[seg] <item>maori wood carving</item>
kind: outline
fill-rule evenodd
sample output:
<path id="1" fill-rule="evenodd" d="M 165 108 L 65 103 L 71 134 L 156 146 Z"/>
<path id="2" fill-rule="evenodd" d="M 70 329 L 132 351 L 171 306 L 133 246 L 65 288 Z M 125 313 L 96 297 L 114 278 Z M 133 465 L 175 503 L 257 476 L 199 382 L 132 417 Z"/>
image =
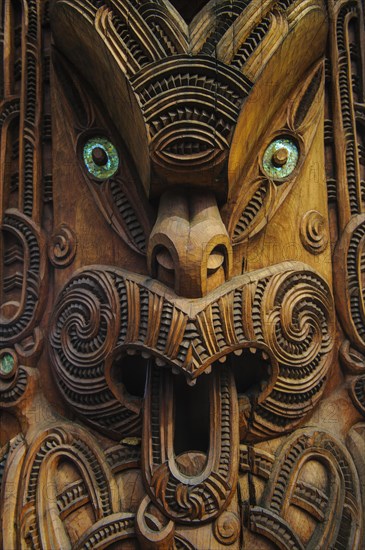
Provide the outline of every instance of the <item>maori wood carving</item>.
<path id="1" fill-rule="evenodd" d="M 189 3 L 165 0 L 3 0 L 0 5 L 1 82 L 0 113 L 1 146 L 0 151 L 0 420 L 0 547 L 5 550 L 130 549 L 159 550 L 279 549 L 288 550 L 328 548 L 349 550 L 365 548 L 365 51 L 364 2 L 360 0 L 215 0 Z"/>

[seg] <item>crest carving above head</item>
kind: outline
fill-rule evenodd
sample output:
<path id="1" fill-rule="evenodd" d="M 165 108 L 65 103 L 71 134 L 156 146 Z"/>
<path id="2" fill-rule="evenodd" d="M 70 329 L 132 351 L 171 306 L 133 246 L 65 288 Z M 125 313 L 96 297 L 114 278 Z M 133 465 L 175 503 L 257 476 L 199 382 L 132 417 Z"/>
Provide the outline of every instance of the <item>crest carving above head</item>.
<path id="1" fill-rule="evenodd" d="M 177 0 L 4 0 L 0 6 L 0 140 L 0 422 L 0 548 L 8 549 L 211 550 L 257 548 L 362 550 L 364 537 L 365 371 L 364 243 L 365 227 L 365 36 L 363 0 L 214 0 L 187 4 Z"/>

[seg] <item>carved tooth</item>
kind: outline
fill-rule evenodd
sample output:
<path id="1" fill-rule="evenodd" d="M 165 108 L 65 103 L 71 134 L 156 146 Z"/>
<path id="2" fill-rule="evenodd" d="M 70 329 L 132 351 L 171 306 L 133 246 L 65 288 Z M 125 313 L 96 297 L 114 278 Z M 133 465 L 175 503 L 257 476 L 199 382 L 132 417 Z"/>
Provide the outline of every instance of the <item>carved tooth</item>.
<path id="1" fill-rule="evenodd" d="M 178 367 L 173 366 L 172 369 L 172 373 L 175 375 L 179 375 L 180 373 L 180 369 L 176 368 Z"/>
<path id="2" fill-rule="evenodd" d="M 135 349 L 127 348 L 126 352 L 128 354 L 126 355 L 130 355 L 132 356 L 136 354 L 136 350 Z"/>
<path id="3" fill-rule="evenodd" d="M 156 365 L 160 367 L 162 367 L 166 365 L 166 363 L 163 359 L 157 358 L 155 360 Z"/>
<path id="4" fill-rule="evenodd" d="M 206 374 L 210 374 L 212 371 L 212 367 L 210 364 L 209 368 L 208 366 L 204 372 Z"/>
<path id="5" fill-rule="evenodd" d="M 227 358 L 227 356 L 223 356 L 221 357 L 217 360 L 221 363 L 225 363 Z"/>
<path id="6" fill-rule="evenodd" d="M 152 355 L 148 352 L 144 351 L 142 353 L 142 357 L 146 359 L 149 359 L 151 356 Z"/>
<path id="7" fill-rule="evenodd" d="M 195 378 L 196 379 L 191 379 L 187 378 L 187 384 L 190 386 L 195 386 L 196 384 L 197 379 Z"/>
<path id="8" fill-rule="evenodd" d="M 234 354 L 237 356 L 241 356 L 243 352 L 243 349 L 236 349 L 238 350 L 234 350 Z"/>
<path id="9" fill-rule="evenodd" d="M 253 347 L 250 347 L 249 349 L 252 354 L 255 354 L 257 352 L 257 348 Z"/>
<path id="10" fill-rule="evenodd" d="M 262 357 L 264 360 L 268 360 L 269 359 L 269 355 L 265 352 L 262 352 Z"/>

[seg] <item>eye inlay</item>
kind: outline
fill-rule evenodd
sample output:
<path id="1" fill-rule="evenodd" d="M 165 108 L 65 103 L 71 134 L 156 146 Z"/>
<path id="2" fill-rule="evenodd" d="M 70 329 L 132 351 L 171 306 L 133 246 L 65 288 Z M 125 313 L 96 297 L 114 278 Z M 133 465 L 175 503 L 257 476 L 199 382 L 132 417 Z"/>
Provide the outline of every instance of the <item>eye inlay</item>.
<path id="1" fill-rule="evenodd" d="M 83 150 L 83 157 L 85 165 L 91 175 L 100 180 L 104 180 L 113 176 L 117 171 L 119 167 L 119 157 L 115 147 L 108 139 L 101 137 L 95 137 L 88 140 L 85 144 Z"/>
<path id="2" fill-rule="evenodd" d="M 289 137 L 280 137 L 272 141 L 266 149 L 263 156 L 263 168 L 267 176 L 274 179 L 281 180 L 289 176 L 297 166 L 299 158 L 299 148 L 295 140 Z"/>

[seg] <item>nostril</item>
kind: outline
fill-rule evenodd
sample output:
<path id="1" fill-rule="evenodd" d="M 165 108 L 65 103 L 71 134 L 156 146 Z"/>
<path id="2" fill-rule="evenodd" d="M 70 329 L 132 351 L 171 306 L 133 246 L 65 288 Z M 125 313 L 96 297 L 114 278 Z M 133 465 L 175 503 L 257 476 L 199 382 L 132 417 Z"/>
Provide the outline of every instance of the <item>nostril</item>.
<path id="1" fill-rule="evenodd" d="M 156 253 L 156 260 L 158 264 L 168 271 L 174 271 L 174 263 L 171 255 L 169 251 L 165 248 L 160 248 Z"/>
<path id="2" fill-rule="evenodd" d="M 221 247 L 216 247 L 211 253 L 207 261 L 207 266 L 208 276 L 213 274 L 222 266 L 223 266 L 225 259 L 225 254 Z"/>
<path id="3" fill-rule="evenodd" d="M 157 278 L 161 282 L 174 289 L 175 283 L 175 264 L 172 256 L 168 249 L 164 246 L 159 245 L 155 248 L 153 256 L 154 257 L 153 266 L 153 276 Z"/>
<path id="4" fill-rule="evenodd" d="M 219 286 L 224 283 L 227 277 L 227 250 L 225 246 L 219 245 L 214 248 L 210 254 L 207 260 L 206 291 L 209 292 L 213 290 Z"/>

